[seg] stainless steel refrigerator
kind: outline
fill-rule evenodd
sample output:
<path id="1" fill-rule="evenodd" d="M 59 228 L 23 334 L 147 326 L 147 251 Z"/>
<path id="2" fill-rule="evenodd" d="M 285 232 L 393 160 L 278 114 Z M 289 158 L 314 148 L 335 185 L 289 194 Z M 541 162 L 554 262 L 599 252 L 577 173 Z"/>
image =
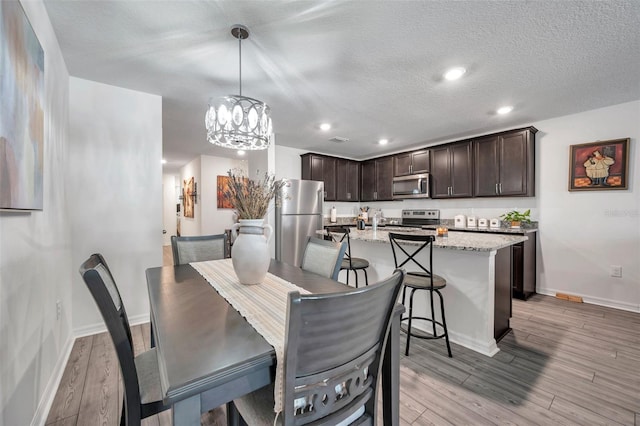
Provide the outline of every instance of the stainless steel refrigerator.
<path id="1" fill-rule="evenodd" d="M 305 180 L 287 180 L 284 186 L 278 195 L 275 212 L 276 239 L 275 244 L 276 259 L 296 266 L 300 266 L 305 243 L 308 236 L 318 236 L 315 231 L 323 229 L 323 214 L 324 182 Z"/>

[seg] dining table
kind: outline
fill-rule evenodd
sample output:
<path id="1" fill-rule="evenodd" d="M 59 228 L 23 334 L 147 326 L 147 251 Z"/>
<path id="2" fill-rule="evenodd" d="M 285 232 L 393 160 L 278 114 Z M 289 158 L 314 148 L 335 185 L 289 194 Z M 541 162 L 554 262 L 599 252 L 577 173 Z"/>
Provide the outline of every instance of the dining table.
<path id="1" fill-rule="evenodd" d="M 199 426 L 201 414 L 227 403 L 228 422 L 234 424 L 232 400 L 268 385 L 274 380 L 276 360 L 275 350 L 212 286 L 193 266 L 186 265 L 155 267 L 146 270 L 150 306 L 151 336 L 156 349 L 163 402 L 172 407 L 173 425 Z M 384 351 L 381 375 L 383 425 L 399 424 L 399 347 L 400 319 L 404 306 L 396 303 Z M 346 285 L 280 261 L 272 260 L 268 272 L 313 293 L 331 293 L 351 290 Z"/>

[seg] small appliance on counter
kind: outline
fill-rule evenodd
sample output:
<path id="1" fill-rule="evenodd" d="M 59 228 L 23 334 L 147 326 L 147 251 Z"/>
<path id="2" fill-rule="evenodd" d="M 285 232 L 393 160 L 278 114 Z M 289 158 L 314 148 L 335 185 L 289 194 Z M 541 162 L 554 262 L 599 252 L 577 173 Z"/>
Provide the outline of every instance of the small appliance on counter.
<path id="1" fill-rule="evenodd" d="M 477 218 L 474 216 L 468 216 L 467 219 L 467 228 L 477 228 Z"/>
<path id="2" fill-rule="evenodd" d="M 466 228 L 467 224 L 467 219 L 466 215 L 456 215 L 454 218 L 454 227 L 457 228 Z"/>
<path id="3" fill-rule="evenodd" d="M 478 228 L 483 229 L 484 229 L 488 228 L 489 220 L 485 218 L 479 218 L 478 221 L 478 225 L 477 223 Z"/>
<path id="4" fill-rule="evenodd" d="M 501 226 L 501 222 L 499 218 L 493 218 L 491 219 L 490 220 L 490 225 L 489 225 L 491 229 L 499 229 Z"/>

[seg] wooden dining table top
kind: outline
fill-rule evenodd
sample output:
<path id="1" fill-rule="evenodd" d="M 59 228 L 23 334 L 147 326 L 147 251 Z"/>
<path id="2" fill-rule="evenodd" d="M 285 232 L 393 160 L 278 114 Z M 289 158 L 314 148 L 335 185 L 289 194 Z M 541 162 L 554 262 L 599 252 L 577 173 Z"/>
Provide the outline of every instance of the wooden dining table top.
<path id="1" fill-rule="evenodd" d="M 245 375 L 249 372 L 274 366 L 276 361 L 274 348 L 190 265 L 150 268 L 146 270 L 152 318 L 152 330 L 157 343 L 162 391 L 166 404 L 178 400 Z M 313 293 L 326 293 L 351 290 L 343 284 L 272 259 L 269 272 Z"/>

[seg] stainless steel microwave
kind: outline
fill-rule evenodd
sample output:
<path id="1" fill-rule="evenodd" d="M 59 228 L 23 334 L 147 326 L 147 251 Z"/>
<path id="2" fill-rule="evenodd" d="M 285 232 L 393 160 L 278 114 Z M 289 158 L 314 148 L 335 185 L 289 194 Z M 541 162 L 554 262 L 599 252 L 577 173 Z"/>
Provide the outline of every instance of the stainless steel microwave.
<path id="1" fill-rule="evenodd" d="M 429 174 L 417 174 L 415 175 L 411 175 L 399 177 L 395 177 L 393 180 L 393 199 L 429 198 Z"/>

